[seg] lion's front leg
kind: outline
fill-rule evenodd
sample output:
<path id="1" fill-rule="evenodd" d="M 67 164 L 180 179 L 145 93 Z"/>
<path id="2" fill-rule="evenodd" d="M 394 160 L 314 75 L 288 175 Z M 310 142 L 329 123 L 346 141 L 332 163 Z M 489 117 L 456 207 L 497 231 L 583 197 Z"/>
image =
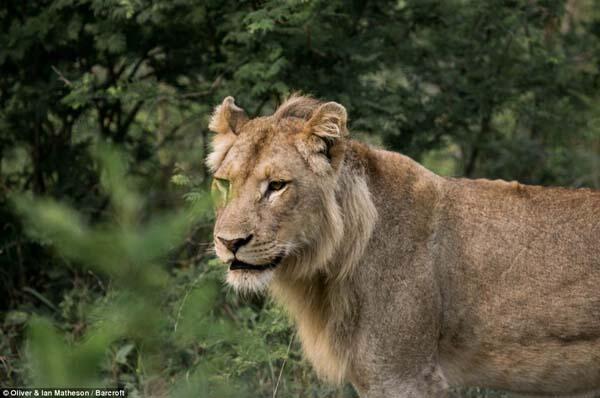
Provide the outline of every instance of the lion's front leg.
<path id="1" fill-rule="evenodd" d="M 400 291 L 384 295 L 381 300 L 372 306 L 364 305 L 354 342 L 349 378 L 362 397 L 375 398 L 393 397 L 404 398 L 444 398 L 448 396 L 448 382 L 438 362 L 438 344 L 440 333 L 440 298 L 434 285 L 422 280 L 413 282 L 420 294 L 404 291 Z M 426 274 L 427 270 L 422 269 L 415 273 L 422 275 Z M 385 286 L 379 289 L 385 291 Z"/>
<path id="2" fill-rule="evenodd" d="M 443 374 L 437 365 L 426 365 L 421 370 L 410 376 L 406 374 L 400 376 L 395 372 L 389 372 L 389 370 L 382 368 L 377 371 L 377 376 L 369 383 L 368 387 L 355 386 L 361 398 L 448 398 L 448 384 Z"/>

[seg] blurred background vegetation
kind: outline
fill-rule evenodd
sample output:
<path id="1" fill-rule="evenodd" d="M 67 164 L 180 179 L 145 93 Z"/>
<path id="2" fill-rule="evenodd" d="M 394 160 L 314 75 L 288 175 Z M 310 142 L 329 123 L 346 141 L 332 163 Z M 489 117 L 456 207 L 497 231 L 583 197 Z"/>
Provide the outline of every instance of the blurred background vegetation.
<path id="1" fill-rule="evenodd" d="M 295 89 L 346 105 L 354 137 L 412 156 L 442 175 L 515 179 L 525 183 L 600 188 L 600 6 L 593 0 L 408 0 L 386 1 L 350 0 L 221 1 L 217 0 L 3 0 L 0 7 L 0 346 L 0 386 L 126 386 L 133 396 L 222 397 L 353 397 L 351 387 L 332 388 L 318 382 L 302 355 L 284 313 L 263 297 L 237 297 L 222 286 L 222 269 L 211 253 L 211 210 L 203 192 L 210 177 L 203 163 L 210 137 L 206 123 L 212 108 L 229 94 L 253 116 L 269 113 Z M 490 397 L 502 394 L 475 389 L 454 392 L 456 397 Z"/>

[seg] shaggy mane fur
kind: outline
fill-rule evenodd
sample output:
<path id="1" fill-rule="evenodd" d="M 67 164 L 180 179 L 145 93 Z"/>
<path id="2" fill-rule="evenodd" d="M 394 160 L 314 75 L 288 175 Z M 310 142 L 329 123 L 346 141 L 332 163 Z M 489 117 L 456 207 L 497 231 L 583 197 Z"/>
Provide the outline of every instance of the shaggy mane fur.
<path id="1" fill-rule="evenodd" d="M 314 112 L 322 103 L 322 102 L 308 96 L 303 96 L 298 93 L 294 93 L 283 102 L 278 108 L 273 115 L 274 121 L 279 121 L 286 118 L 297 118 L 307 120 L 312 116 Z"/>
<path id="2" fill-rule="evenodd" d="M 337 185 L 323 192 L 323 207 L 326 211 L 320 229 L 319 236 L 311 237 L 303 247 L 307 248 L 285 263 L 285 273 L 278 274 L 271 286 L 271 290 L 276 299 L 281 302 L 294 318 L 298 326 L 298 331 L 305 353 L 312 363 L 319 375 L 333 384 L 339 384 L 344 380 L 352 351 L 348 345 L 352 332 L 346 328 L 349 320 L 357 316 L 358 306 L 353 287 L 355 280 L 353 272 L 366 247 L 377 219 L 377 212 L 370 196 L 364 176 L 355 176 L 348 170 L 343 170 Z"/>
<path id="3" fill-rule="evenodd" d="M 278 274 L 271 286 L 271 291 L 295 319 L 304 350 L 319 375 L 335 385 L 344 381 L 352 350 L 348 346 L 352 331 L 347 329 L 348 320 L 357 316 L 357 303 L 353 287 L 356 263 L 361 259 L 377 220 L 377 212 L 367 185 L 367 179 L 364 168 L 354 160 L 347 158 L 342 161 L 340 172 L 318 188 L 323 214 L 317 235 L 305 237 L 301 245 L 303 249 L 285 263 L 285 273 Z M 274 118 L 296 117 L 308 120 L 322 103 L 309 97 L 291 96 L 274 114 Z"/>

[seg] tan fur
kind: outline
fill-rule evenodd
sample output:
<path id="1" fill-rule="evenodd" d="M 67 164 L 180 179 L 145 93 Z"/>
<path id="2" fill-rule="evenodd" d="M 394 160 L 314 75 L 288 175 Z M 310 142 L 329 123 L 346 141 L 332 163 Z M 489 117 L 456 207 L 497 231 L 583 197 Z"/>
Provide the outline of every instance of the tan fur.
<path id="1" fill-rule="evenodd" d="M 305 353 L 320 376 L 334 383 L 350 380 L 363 397 L 444 397 L 449 385 L 485 386 L 527 394 L 584 396 L 600 389 L 600 192 L 534 187 L 500 181 L 443 179 L 403 155 L 370 148 L 347 138 L 346 110 L 337 103 L 322 103 L 307 97 L 293 96 L 271 116 L 247 120 L 229 98 L 213 114 L 214 150 L 207 161 L 216 177 L 230 181 L 233 199 L 218 209 L 214 236 L 227 239 L 252 237 L 235 255 L 238 260 L 253 265 L 269 264 L 281 256 L 283 260 L 273 269 L 228 271 L 228 282 L 240 290 L 268 290 L 289 312 L 296 324 Z M 235 256 L 215 238 L 216 254 L 227 263 Z M 268 192 L 269 181 L 288 181 L 282 191 Z"/>

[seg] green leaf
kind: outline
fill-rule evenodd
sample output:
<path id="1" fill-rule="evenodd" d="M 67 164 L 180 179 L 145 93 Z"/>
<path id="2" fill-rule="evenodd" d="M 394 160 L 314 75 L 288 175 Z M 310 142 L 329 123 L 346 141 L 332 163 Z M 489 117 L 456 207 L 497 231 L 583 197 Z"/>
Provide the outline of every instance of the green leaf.
<path id="1" fill-rule="evenodd" d="M 115 355 L 115 361 L 118 363 L 122 364 L 126 364 L 127 362 L 127 358 L 128 356 L 135 347 L 135 345 L 131 343 L 128 343 L 119 348 L 119 349 Z"/>

